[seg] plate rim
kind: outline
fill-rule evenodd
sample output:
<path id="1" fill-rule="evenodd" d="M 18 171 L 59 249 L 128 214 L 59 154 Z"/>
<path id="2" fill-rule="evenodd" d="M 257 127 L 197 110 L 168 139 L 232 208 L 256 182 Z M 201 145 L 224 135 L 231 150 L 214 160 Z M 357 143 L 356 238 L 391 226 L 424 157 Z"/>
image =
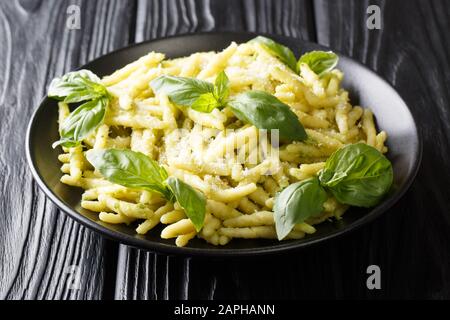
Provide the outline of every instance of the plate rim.
<path id="1" fill-rule="evenodd" d="M 38 106 L 33 112 L 28 123 L 25 138 L 25 150 L 28 167 L 39 187 L 50 200 L 61 210 L 70 217 L 84 226 L 114 241 L 137 248 L 159 253 L 172 255 L 187 256 L 220 257 L 224 258 L 231 257 L 243 257 L 282 254 L 305 248 L 337 238 L 354 231 L 372 221 L 390 208 L 401 199 L 416 178 L 422 161 L 423 149 L 423 138 L 415 118 L 408 105 L 400 94 L 390 82 L 369 67 L 356 60 L 341 53 L 337 50 L 333 51 L 364 68 L 387 84 L 402 100 L 411 117 L 417 137 L 417 154 L 412 169 L 403 186 L 395 195 L 383 202 L 364 216 L 341 229 L 336 229 L 322 237 L 299 243 L 294 240 L 258 248 L 231 249 L 220 247 L 203 248 L 185 247 L 178 247 L 173 244 L 158 243 L 147 239 L 139 239 L 134 236 L 109 229 L 96 222 L 84 216 L 66 204 L 47 186 L 38 170 L 31 152 L 35 148 L 31 143 L 31 132 L 35 124 L 37 115 L 48 98 L 44 97 L 40 101 Z M 276 34 L 249 32 L 227 31 L 188 33 L 159 37 L 129 45 L 109 52 L 89 61 L 76 69 L 78 70 L 107 57 L 136 47 L 147 45 L 153 42 L 176 38 L 188 38 L 194 36 L 221 36 L 225 34 L 239 36 L 256 36 L 260 35 L 290 41 L 295 40 L 304 43 L 331 49 L 320 44 L 294 37 Z"/>

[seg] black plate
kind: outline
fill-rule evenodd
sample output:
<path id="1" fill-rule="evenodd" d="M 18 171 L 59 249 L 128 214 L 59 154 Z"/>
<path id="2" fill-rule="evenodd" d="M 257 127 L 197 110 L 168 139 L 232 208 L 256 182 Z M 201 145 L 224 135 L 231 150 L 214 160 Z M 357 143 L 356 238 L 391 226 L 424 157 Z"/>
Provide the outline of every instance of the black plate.
<path id="1" fill-rule="evenodd" d="M 192 239 L 187 247 L 179 248 L 175 246 L 174 239 L 164 240 L 159 237 L 160 229 L 155 229 L 145 236 L 136 235 L 134 226 L 112 225 L 99 221 L 98 215 L 79 207 L 82 190 L 62 184 L 59 180 L 61 176 L 60 167 L 57 157 L 60 151 L 51 149 L 52 142 L 58 140 L 57 119 L 57 104 L 48 98 L 44 99 L 32 117 L 27 131 L 26 144 L 27 159 L 34 177 L 45 194 L 65 212 L 84 225 L 109 237 L 129 245 L 164 253 L 211 256 L 249 256 L 283 252 L 308 246 L 341 235 L 369 222 L 391 207 L 404 193 L 412 182 L 417 172 L 421 158 L 421 141 L 414 120 L 404 101 L 386 81 L 359 63 L 340 54 L 339 68 L 345 73 L 343 85 L 350 93 L 352 103 L 371 108 L 375 115 L 379 129 L 385 130 L 388 134 L 389 159 L 393 162 L 395 190 L 378 206 L 369 210 L 353 208 L 346 212 L 342 220 L 332 223 L 324 223 L 317 226 L 317 232 L 300 240 L 293 240 L 280 242 L 272 240 L 248 240 L 234 239 L 225 247 L 216 247 L 208 244 L 200 239 Z M 106 75 L 151 51 L 163 52 L 170 58 L 183 56 L 200 51 L 220 50 L 228 46 L 232 40 L 241 43 L 253 38 L 256 34 L 244 33 L 209 33 L 170 37 L 138 44 L 110 53 L 91 62 L 82 67 L 91 70 L 100 76 Z M 320 46 L 297 39 L 268 35 L 274 39 L 290 47 L 298 58 L 303 52 L 315 49 L 330 50 Z"/>

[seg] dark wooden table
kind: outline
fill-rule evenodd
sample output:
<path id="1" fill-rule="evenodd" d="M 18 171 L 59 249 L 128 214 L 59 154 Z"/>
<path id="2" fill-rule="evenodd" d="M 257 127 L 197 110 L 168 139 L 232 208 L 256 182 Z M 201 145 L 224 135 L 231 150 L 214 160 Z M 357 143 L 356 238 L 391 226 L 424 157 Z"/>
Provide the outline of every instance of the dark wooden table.
<path id="1" fill-rule="evenodd" d="M 143 299 L 300 298 L 410 298 L 450 299 L 450 58 L 450 3 L 444 0 L 372 1 L 351 0 L 339 1 L 313 0 L 296 1 L 256 0 L 179 0 L 164 1 L 126 0 L 95 1 L 65 0 L 0 0 L 0 299 Z M 47 199 L 34 182 L 25 160 L 24 149 L 25 130 L 31 114 L 38 104 L 52 78 L 75 68 L 98 56 L 129 44 L 167 35 L 214 30 L 243 30 L 279 34 L 314 41 L 340 51 L 364 63 L 392 83 L 409 105 L 420 127 L 424 141 L 424 153 L 421 169 L 415 182 L 402 200 L 391 210 L 371 224 L 339 239 L 284 257 L 237 261 L 216 261 L 164 256 L 131 248 L 105 239 L 83 227 L 69 218 Z M 381 10 L 381 30 L 369 30 L 366 26 L 367 6 L 377 4 Z M 81 9 L 81 30 L 71 30 L 66 27 L 68 5 L 79 5 Z M 367 267 L 374 264 L 381 268 L 381 290 L 367 290 Z M 79 290 L 67 285 L 71 266 L 78 266 L 81 273 Z"/>

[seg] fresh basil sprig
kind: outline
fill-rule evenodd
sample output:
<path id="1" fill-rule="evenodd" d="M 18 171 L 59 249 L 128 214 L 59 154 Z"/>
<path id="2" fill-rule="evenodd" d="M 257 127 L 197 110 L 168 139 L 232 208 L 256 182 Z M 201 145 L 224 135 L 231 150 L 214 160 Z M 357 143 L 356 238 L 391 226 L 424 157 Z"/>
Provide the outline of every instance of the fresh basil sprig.
<path id="1" fill-rule="evenodd" d="M 140 152 L 136 152 L 129 150 L 108 149 L 106 150 L 92 150 L 87 151 L 86 156 L 88 160 L 108 181 L 131 188 L 140 189 L 157 192 L 164 196 L 168 201 L 172 201 L 176 200 L 185 211 L 186 215 L 193 223 L 197 231 L 200 231 L 203 225 L 205 216 L 206 199 L 203 194 L 197 191 L 187 184 L 175 177 L 169 177 L 165 169 L 156 162 Z"/>
<path id="2" fill-rule="evenodd" d="M 287 236 L 295 225 L 322 212 L 324 203 L 327 197 L 327 192 L 332 193 L 339 203 L 362 207 L 372 207 L 379 203 L 389 190 L 393 181 L 393 172 L 391 162 L 376 149 L 364 143 L 359 143 L 346 146 L 334 152 L 326 162 L 324 169 L 319 172 L 319 176 L 295 183 L 289 186 L 276 196 L 274 207 L 274 216 L 277 235 L 280 240 Z"/>
<path id="3" fill-rule="evenodd" d="M 172 102 L 181 105 L 190 107 L 195 110 L 208 113 L 214 109 L 220 107 L 229 106 L 238 119 L 254 125 L 258 128 L 263 129 L 279 129 L 280 137 L 286 140 L 305 140 L 307 137 L 306 133 L 298 118 L 287 105 L 283 103 L 271 94 L 261 91 L 251 91 L 243 93 L 228 101 L 229 91 L 229 80 L 223 70 L 217 77 L 214 85 L 208 82 L 192 78 L 188 78 L 171 76 L 161 76 L 152 81 L 150 85 L 155 92 L 163 92 L 168 95 Z"/>
<path id="4" fill-rule="evenodd" d="M 206 81 L 200 80 L 199 79 L 164 75 L 153 80 L 150 84 L 154 92 L 162 92 L 166 94 L 171 101 L 179 105 L 190 107 L 195 110 L 202 112 L 209 113 L 216 108 L 225 106 L 229 91 L 229 80 L 224 71 L 222 71 L 217 77 L 214 85 Z"/>
<path id="5" fill-rule="evenodd" d="M 305 140 L 307 137 L 305 130 L 295 113 L 289 107 L 274 96 L 264 91 L 248 91 L 237 96 L 228 103 L 231 109 L 237 118 L 245 122 L 250 123 L 260 129 L 279 129 L 280 138 L 291 141 L 294 140 Z"/>
<path id="6" fill-rule="evenodd" d="M 327 198 L 327 193 L 319 183 L 318 177 L 314 177 L 290 185 L 276 196 L 274 207 L 274 218 L 278 240 L 283 240 L 291 231 L 296 224 L 301 223 L 310 217 L 317 215 L 323 211 L 323 205 Z"/>
<path id="7" fill-rule="evenodd" d="M 77 103 L 87 101 L 76 109 L 65 119 L 60 131 L 60 135 L 61 139 L 53 144 L 54 148 L 60 145 L 67 147 L 73 147 L 79 145 L 81 141 L 90 135 L 103 121 L 107 106 L 111 98 L 105 86 L 101 84 L 101 80 L 95 74 L 88 70 L 82 70 L 68 73 L 60 78 L 55 78 L 51 83 L 49 87 L 48 96 L 66 103 Z"/>
<path id="8" fill-rule="evenodd" d="M 312 51 L 308 52 L 301 56 L 298 62 L 298 70 L 300 70 L 300 66 L 303 62 L 308 65 L 310 69 L 320 77 L 329 72 L 336 67 L 339 59 L 337 55 L 329 50 L 328 52 L 322 51 Z"/>
<path id="9" fill-rule="evenodd" d="M 326 187 L 334 196 L 338 201 L 344 204 L 362 207 L 372 207 L 379 203 L 391 187 L 393 180 L 393 171 L 391 162 L 380 152 L 376 149 L 364 143 L 358 143 L 346 146 L 334 152 L 327 160 L 324 168 L 319 174 L 319 178 L 322 186 Z"/>
<path id="10" fill-rule="evenodd" d="M 297 60 L 293 52 L 287 47 L 278 43 L 271 39 L 263 36 L 258 36 L 250 41 L 258 43 L 266 50 L 271 54 L 275 56 L 282 62 L 285 64 L 296 73 L 298 72 L 297 65 Z"/>

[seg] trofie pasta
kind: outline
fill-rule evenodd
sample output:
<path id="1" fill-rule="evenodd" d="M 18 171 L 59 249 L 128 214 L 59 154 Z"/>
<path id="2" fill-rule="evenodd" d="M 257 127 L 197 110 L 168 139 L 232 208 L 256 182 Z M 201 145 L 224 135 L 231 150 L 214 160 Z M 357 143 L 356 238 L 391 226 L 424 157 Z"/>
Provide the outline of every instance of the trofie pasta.
<path id="1" fill-rule="evenodd" d="M 63 183 L 84 189 L 80 206 L 99 214 L 99 219 L 107 223 L 133 225 L 139 235 L 154 232 L 156 226 L 163 225 L 160 235 L 164 239 L 175 238 L 176 246 L 184 246 L 197 236 L 214 245 L 225 245 L 234 238 L 299 239 L 316 231 L 314 226 L 328 219 L 340 219 L 350 204 L 365 206 L 365 198 L 352 199 L 356 196 L 344 184 L 361 174 L 367 176 L 367 170 L 357 170 L 363 160 L 372 155 L 379 161 L 387 161 L 380 153 L 386 153 L 387 132 L 377 132 L 372 112 L 359 106 L 352 106 L 347 91 L 340 87 L 344 74 L 335 67 L 336 63 L 325 60 L 311 62 L 311 55 L 295 66 L 290 55 L 289 65 L 277 50 L 283 46 L 270 41 L 257 40 L 240 44 L 232 43 L 221 52 L 199 52 L 183 58 L 166 59 L 163 53 L 152 52 L 101 80 L 84 74 L 83 85 L 92 87 L 95 94 L 82 93 L 78 100 L 72 92 L 49 95 L 59 99 L 59 122 L 61 138 L 55 145 L 61 145 L 63 152 L 60 156 Z M 120 161 L 121 176 L 105 167 L 99 168 L 93 154 L 110 150 L 115 151 L 102 156 L 105 161 Z M 386 163 L 386 180 L 381 190 L 370 199 L 370 207 L 378 201 L 392 182 L 390 163 Z M 147 174 L 160 184 L 151 185 L 136 178 L 124 177 L 126 170 L 129 165 L 134 175 Z M 76 111 L 70 112 L 69 104 L 89 100 Z M 375 174 L 360 183 L 380 183 Z M 145 173 L 144 166 L 151 166 L 157 173 Z M 73 74 L 62 80 L 80 82 Z M 126 156 L 140 155 L 139 163 Z M 199 93 L 185 92 L 194 85 Z M 192 214 L 203 210 L 203 214 L 194 219 Z M 58 84 L 52 84 L 50 93 L 54 92 Z M 305 196 L 318 201 L 305 201 Z M 351 159 L 343 170 L 346 159 Z M 356 151 L 347 147 L 359 147 Z"/>

